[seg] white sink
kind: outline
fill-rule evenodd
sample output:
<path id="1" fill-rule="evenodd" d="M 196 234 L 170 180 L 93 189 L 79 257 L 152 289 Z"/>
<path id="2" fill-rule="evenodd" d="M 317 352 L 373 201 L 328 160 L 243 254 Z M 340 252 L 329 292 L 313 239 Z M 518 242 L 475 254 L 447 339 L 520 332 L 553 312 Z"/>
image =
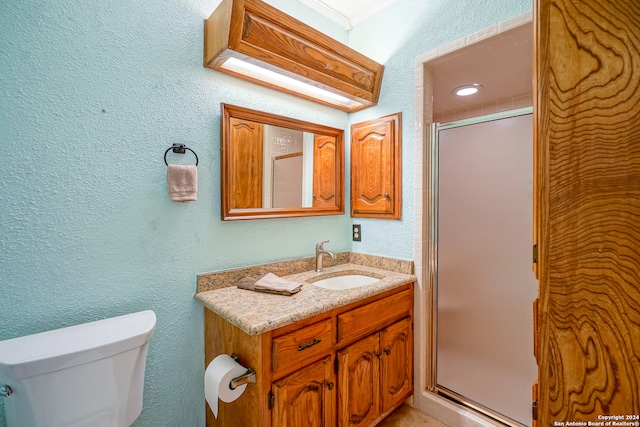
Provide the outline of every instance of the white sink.
<path id="1" fill-rule="evenodd" d="M 343 290 L 366 286 L 380 281 L 379 278 L 358 274 L 347 274 L 343 275 L 322 279 L 311 282 L 312 285 L 331 290 Z"/>

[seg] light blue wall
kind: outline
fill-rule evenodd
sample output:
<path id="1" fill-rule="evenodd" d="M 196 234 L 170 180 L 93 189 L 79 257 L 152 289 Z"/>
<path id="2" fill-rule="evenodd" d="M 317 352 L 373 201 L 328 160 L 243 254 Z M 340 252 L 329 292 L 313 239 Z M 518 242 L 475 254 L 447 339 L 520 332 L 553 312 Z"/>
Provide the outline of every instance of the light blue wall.
<path id="1" fill-rule="evenodd" d="M 295 0 L 269 0 L 271 4 L 374 57 L 388 54 L 380 106 L 349 116 L 345 113 L 249 84 L 202 67 L 202 20 L 212 12 L 218 2 L 197 0 L 47 2 L 30 0 L 0 2 L 0 243 L 0 340 L 145 309 L 155 310 L 159 321 L 149 349 L 144 410 L 136 426 L 204 426 L 202 308 L 193 298 L 197 273 L 313 255 L 314 243 L 328 238 L 330 250 L 350 250 L 409 259 L 413 257 L 413 58 L 419 53 L 530 9 L 530 3 L 522 0 L 461 0 L 452 9 L 447 1 L 404 0 L 348 33 Z M 403 113 L 404 214 L 402 221 L 363 220 L 363 242 L 351 245 L 349 215 L 293 219 L 220 222 L 219 158 L 221 101 L 347 129 L 351 123 L 399 111 Z M 200 157 L 198 201 L 187 204 L 170 203 L 165 184 L 166 170 L 162 156 L 171 143 L 186 143 Z M 191 163 L 189 154 L 170 158 L 176 162 Z M 471 16 L 462 16 L 462 4 L 473 8 Z M 5 425 L 3 406 L 0 402 L 0 426 Z"/>

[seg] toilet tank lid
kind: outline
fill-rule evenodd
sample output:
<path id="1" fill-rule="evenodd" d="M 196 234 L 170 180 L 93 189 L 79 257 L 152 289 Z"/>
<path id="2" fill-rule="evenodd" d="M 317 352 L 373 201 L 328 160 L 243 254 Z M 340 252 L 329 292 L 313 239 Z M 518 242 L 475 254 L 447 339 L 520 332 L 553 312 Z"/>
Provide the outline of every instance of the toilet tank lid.
<path id="1" fill-rule="evenodd" d="M 155 313 L 149 310 L 139 312 L 48 331 L 11 339 L 0 342 L 0 380 L 15 380 L 58 370 L 104 358 L 141 346 L 148 342 L 154 332 L 156 321 Z"/>

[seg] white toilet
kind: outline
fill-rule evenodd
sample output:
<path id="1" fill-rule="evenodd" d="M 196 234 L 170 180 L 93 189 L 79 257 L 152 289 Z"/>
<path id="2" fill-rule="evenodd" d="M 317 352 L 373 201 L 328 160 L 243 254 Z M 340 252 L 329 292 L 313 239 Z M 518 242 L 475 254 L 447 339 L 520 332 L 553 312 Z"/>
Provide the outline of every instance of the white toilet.
<path id="1" fill-rule="evenodd" d="M 152 310 L 135 313 L 7 340 L 0 342 L 0 392 L 3 396 L 8 427 L 129 427 L 138 417 L 142 411 L 145 368 L 149 341 L 155 329 L 156 317 Z"/>

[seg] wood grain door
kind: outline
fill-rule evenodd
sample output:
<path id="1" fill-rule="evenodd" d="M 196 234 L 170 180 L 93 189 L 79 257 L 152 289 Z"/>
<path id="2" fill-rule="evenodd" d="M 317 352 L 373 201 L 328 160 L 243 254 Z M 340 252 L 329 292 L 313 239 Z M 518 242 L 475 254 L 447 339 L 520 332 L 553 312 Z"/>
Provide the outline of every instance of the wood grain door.
<path id="1" fill-rule="evenodd" d="M 298 427 L 302 426 L 315 427 L 333 427 L 335 423 L 336 391 L 332 359 L 331 355 L 280 380 L 273 384 L 274 406 L 272 412 L 272 426 L 277 427 Z"/>
<path id="2" fill-rule="evenodd" d="M 538 425 L 545 427 L 568 421 L 602 422 L 601 416 L 620 416 L 622 422 L 638 422 L 624 417 L 640 415 L 640 3 L 636 0 L 538 0 L 536 7 L 536 109 L 538 227 L 540 288 L 537 309 L 537 356 L 539 367 Z"/>
<path id="3" fill-rule="evenodd" d="M 382 351 L 381 366 L 381 385 L 382 413 L 385 413 L 396 406 L 399 402 L 404 400 L 413 392 L 413 350 L 412 325 L 411 318 L 406 318 L 386 328 L 380 334 L 380 346 Z"/>
<path id="4" fill-rule="evenodd" d="M 355 343 L 338 352 L 338 363 L 339 367 L 338 378 L 338 427 L 359 426 L 368 426 L 380 415 L 380 367 L 379 334 L 377 333 Z"/>
<path id="5" fill-rule="evenodd" d="M 400 129 L 401 113 L 390 115 L 351 126 L 351 216 L 386 219 L 400 219 L 402 194 L 401 183 L 401 133 Z"/>
<path id="6" fill-rule="evenodd" d="M 262 199 L 263 188 L 262 184 L 263 180 L 263 124 L 231 117 L 230 122 L 230 152 L 232 156 L 230 160 L 230 209 L 261 208 L 263 204 Z"/>
<path id="7" fill-rule="evenodd" d="M 338 172 L 336 171 L 337 147 L 335 136 L 315 135 L 314 140 L 313 169 L 313 207 L 333 207 L 337 206 L 336 193 Z"/>

